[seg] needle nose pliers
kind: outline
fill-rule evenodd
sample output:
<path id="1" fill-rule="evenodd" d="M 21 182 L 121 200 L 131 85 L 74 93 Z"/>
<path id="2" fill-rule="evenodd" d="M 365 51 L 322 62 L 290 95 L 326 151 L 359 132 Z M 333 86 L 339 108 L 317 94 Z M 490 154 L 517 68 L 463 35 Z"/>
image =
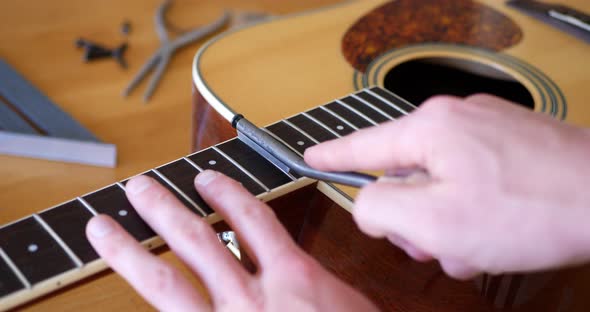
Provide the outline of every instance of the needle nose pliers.
<path id="1" fill-rule="evenodd" d="M 148 87 L 144 94 L 144 101 L 147 102 L 153 93 L 174 52 L 180 48 L 185 46 L 217 31 L 227 24 L 230 18 L 230 14 L 226 12 L 218 19 L 211 24 L 190 30 L 171 40 L 168 34 L 168 30 L 166 25 L 165 14 L 172 1 L 166 0 L 160 6 L 155 16 L 155 21 L 156 31 L 161 42 L 161 46 L 149 59 L 142 67 L 123 92 L 123 95 L 126 96 L 138 85 L 151 70 L 156 66 L 154 74 L 150 79 Z"/>

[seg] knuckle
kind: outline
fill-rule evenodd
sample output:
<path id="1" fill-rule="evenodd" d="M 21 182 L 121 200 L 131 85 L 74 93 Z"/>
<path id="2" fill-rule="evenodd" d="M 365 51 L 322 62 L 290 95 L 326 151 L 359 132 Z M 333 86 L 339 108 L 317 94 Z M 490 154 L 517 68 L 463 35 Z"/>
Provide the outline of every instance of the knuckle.
<path id="1" fill-rule="evenodd" d="M 450 96 L 437 95 L 432 97 L 427 100 L 420 106 L 421 110 L 432 113 L 443 113 L 450 112 L 461 106 L 463 101 L 457 98 Z"/>
<path id="2" fill-rule="evenodd" d="M 241 193 L 240 191 L 245 189 L 241 184 L 234 180 L 228 177 L 221 175 L 207 185 L 203 190 L 208 199 L 219 204 L 223 204 L 227 203 L 229 199 L 235 200 L 237 198 L 239 199 Z"/>
<path id="3" fill-rule="evenodd" d="M 196 241 L 205 237 L 212 232 L 211 226 L 202 220 L 194 219 L 184 223 L 186 224 L 177 228 L 178 234 L 179 239 L 183 241 Z"/>
<path id="4" fill-rule="evenodd" d="M 496 97 L 489 94 L 483 93 L 475 93 L 477 94 L 473 94 L 465 98 L 465 101 L 468 102 L 477 104 L 481 103 L 490 102 L 488 101 L 493 100 L 497 99 Z"/>
<path id="5" fill-rule="evenodd" d="M 314 262 L 310 259 L 305 256 L 301 255 L 290 255 L 288 256 L 283 256 L 280 260 L 285 272 L 287 272 L 286 276 L 295 279 L 299 285 L 304 285 L 311 286 L 317 278 L 318 272 L 317 268 Z"/>
<path id="6" fill-rule="evenodd" d="M 234 311 L 265 311 L 265 303 L 266 298 L 263 294 L 259 284 L 250 282 L 245 284 L 240 293 L 233 297 L 225 297 L 219 301 L 219 306 L 226 308 L 228 308 L 223 310 Z"/>
<path id="7" fill-rule="evenodd" d="M 372 217 L 371 210 L 372 205 L 371 202 L 371 196 L 366 189 L 365 190 L 361 190 L 357 197 L 355 201 L 354 208 L 352 214 L 355 221 L 358 225 L 365 225 L 371 222 Z M 368 189 L 370 186 L 365 187 Z"/>
<path id="8" fill-rule="evenodd" d="M 181 284 L 180 281 L 182 278 L 180 274 L 176 270 L 171 267 L 167 265 L 161 264 L 155 270 L 154 274 L 146 275 L 143 282 L 144 288 L 147 293 L 153 294 L 168 293 L 174 291 L 175 287 Z"/>
<path id="9" fill-rule="evenodd" d="M 443 208 L 439 207 L 435 209 L 431 209 L 422 221 L 423 225 L 426 229 L 422 233 L 423 243 L 427 248 L 431 250 L 435 250 L 439 251 L 441 247 L 447 238 L 449 233 L 446 229 L 450 230 L 454 227 L 450 224 L 449 219 L 451 219 L 449 216 L 449 212 Z"/>
<path id="10" fill-rule="evenodd" d="M 424 103 L 420 108 L 420 109 L 424 115 L 420 124 L 420 127 L 414 130 L 427 138 L 437 133 L 437 137 L 445 137 L 445 135 L 458 130 L 462 122 L 469 105 L 465 105 L 464 101 L 457 98 L 445 96 L 435 96 Z"/>
<path id="11" fill-rule="evenodd" d="M 375 184 L 370 184 L 360 191 L 355 201 L 355 206 L 352 214 L 355 222 L 361 231 L 370 236 L 377 238 L 383 237 L 392 229 L 387 229 L 385 228 L 377 222 L 374 208 L 378 206 L 374 199 L 381 197 L 383 193 L 379 191 L 380 188 Z"/>
<path id="12" fill-rule="evenodd" d="M 266 220 L 274 218 L 274 213 L 271 209 L 266 206 L 262 205 L 258 202 L 248 203 L 244 204 L 241 212 L 243 217 L 253 220 Z"/>
<path id="13" fill-rule="evenodd" d="M 458 280 L 466 280 L 472 277 L 477 274 L 479 270 L 474 268 L 470 265 L 460 261 L 445 259 L 441 259 L 441 266 L 444 272 L 448 275 Z"/>
<path id="14" fill-rule="evenodd" d="M 458 245 L 456 243 L 462 236 L 461 231 L 470 221 L 463 210 L 460 210 L 461 203 L 453 201 L 442 202 L 436 209 L 431 209 L 423 221 L 423 225 L 424 229 L 421 233 L 420 238 L 420 245 L 426 250 L 439 255 L 444 255 L 457 252 Z"/>
<path id="15" fill-rule="evenodd" d="M 120 244 L 104 244 L 101 248 L 101 249 L 100 253 L 103 258 L 108 259 L 117 259 L 120 257 L 122 249 L 124 248 L 124 246 Z"/>
<path id="16" fill-rule="evenodd" d="M 153 196 L 153 200 L 155 201 L 162 202 L 167 202 L 171 201 L 175 198 L 173 194 L 169 191 L 165 189 L 158 187 L 159 188 L 154 188 L 152 193 L 150 194 Z"/>
<path id="17" fill-rule="evenodd" d="M 174 197 L 171 192 L 166 189 L 157 182 L 154 182 L 154 185 L 150 186 L 150 188 L 145 191 L 138 194 L 130 194 L 134 199 L 139 200 L 140 205 L 135 209 L 145 209 L 149 207 L 158 206 L 153 203 L 159 203 L 171 201 Z"/>

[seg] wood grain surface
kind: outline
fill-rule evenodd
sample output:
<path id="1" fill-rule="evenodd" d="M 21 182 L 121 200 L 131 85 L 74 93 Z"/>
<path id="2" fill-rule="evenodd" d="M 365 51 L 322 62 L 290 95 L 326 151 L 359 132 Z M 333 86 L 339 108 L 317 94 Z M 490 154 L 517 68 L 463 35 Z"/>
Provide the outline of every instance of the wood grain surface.
<path id="1" fill-rule="evenodd" d="M 159 45 L 152 20 L 160 1 L 131 0 L 123 1 L 24 0 L 0 2 L 0 56 L 64 109 L 88 128 L 103 141 L 116 144 L 119 152 L 119 165 L 115 170 L 4 156 L 0 156 L 0 225 L 20 218 L 187 154 L 191 149 L 191 62 L 200 42 L 180 51 L 171 62 L 156 92 L 148 104 L 143 103 L 142 97 L 146 84 L 142 84 L 127 99 L 121 96 L 122 91 L 143 63 Z M 119 310 L 124 311 L 146 311 L 151 309 L 121 278 L 111 273 L 105 273 L 23 307 L 28 311 L 79 311 Z M 265 12 L 278 15 L 307 10 L 335 3 L 337 0 L 295 0 L 200 1 L 175 1 L 167 16 L 176 26 L 185 29 L 212 22 L 226 9 L 253 12 Z M 130 44 L 126 56 L 130 68 L 123 70 L 113 60 L 101 60 L 86 64 L 82 62 L 82 51 L 75 47 L 74 42 L 79 36 L 112 47 L 126 41 Z M 121 24 L 127 19 L 132 25 L 131 33 L 126 37 L 120 33 Z M 176 262 L 171 252 L 163 252 L 163 258 Z"/>

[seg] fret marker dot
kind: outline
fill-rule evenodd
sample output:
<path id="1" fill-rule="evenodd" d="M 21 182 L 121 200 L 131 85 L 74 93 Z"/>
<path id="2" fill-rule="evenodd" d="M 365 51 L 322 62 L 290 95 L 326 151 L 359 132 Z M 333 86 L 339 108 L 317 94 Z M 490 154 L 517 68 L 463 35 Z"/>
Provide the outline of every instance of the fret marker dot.
<path id="1" fill-rule="evenodd" d="M 217 162 L 215 160 L 211 160 L 207 163 L 209 163 L 209 165 L 215 165 Z"/>
<path id="2" fill-rule="evenodd" d="M 338 130 L 344 130 L 344 127 L 341 125 L 339 125 L 335 128 Z"/>
<path id="3" fill-rule="evenodd" d="M 123 216 L 123 217 L 128 215 L 128 211 L 126 210 L 119 210 L 118 212 L 119 216 Z"/>
<path id="4" fill-rule="evenodd" d="M 305 143 L 303 141 L 299 141 L 296 143 L 300 146 L 303 146 Z"/>
<path id="5" fill-rule="evenodd" d="M 30 244 L 27 249 L 28 249 L 29 252 L 32 253 L 36 252 L 38 250 L 38 246 L 35 244 Z"/>

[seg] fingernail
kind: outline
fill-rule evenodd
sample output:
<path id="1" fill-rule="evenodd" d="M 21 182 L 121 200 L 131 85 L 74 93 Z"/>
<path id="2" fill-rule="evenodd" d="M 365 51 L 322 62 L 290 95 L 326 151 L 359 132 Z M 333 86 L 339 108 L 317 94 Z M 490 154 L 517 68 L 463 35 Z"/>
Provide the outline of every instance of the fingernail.
<path id="1" fill-rule="evenodd" d="M 104 237 L 113 231 L 114 227 L 111 221 L 105 217 L 98 216 L 91 219 L 88 225 L 89 234 L 96 238 L 102 238 Z"/>
<path id="2" fill-rule="evenodd" d="M 207 185 L 215 179 L 219 174 L 218 172 L 211 170 L 206 170 L 197 175 L 195 180 L 196 184 L 203 186 Z"/>
<path id="3" fill-rule="evenodd" d="M 132 179 L 128 182 L 126 187 L 127 191 L 131 193 L 132 194 L 138 194 L 144 191 L 152 185 L 153 181 L 151 178 L 141 175 L 143 176 L 138 176 Z"/>

